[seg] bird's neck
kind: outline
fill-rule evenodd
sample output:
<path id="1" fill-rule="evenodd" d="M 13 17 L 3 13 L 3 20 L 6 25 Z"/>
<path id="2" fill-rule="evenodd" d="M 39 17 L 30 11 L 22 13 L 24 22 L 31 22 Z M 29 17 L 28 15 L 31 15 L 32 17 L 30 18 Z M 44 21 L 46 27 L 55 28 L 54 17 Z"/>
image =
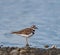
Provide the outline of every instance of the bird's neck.
<path id="1" fill-rule="evenodd" d="M 32 28 L 30 28 L 34 30 L 36 29 Z"/>

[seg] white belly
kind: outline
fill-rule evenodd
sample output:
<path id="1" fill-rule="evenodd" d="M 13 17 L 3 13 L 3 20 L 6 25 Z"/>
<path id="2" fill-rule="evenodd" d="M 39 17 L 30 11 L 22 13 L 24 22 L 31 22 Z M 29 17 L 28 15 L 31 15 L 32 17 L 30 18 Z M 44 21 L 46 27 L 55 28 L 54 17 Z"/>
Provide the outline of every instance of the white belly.
<path id="1" fill-rule="evenodd" d="M 28 38 L 32 36 L 33 34 L 32 33 L 28 35 L 23 34 L 19 34 L 20 36 L 27 37 Z"/>

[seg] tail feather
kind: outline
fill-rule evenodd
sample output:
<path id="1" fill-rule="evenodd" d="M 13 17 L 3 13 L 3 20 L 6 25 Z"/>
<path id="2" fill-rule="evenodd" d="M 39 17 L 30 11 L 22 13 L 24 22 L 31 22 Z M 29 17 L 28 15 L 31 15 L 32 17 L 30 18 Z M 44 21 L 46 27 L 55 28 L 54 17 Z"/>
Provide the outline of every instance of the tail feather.
<path id="1" fill-rule="evenodd" d="M 13 32 L 10 34 L 17 34 L 17 32 Z"/>

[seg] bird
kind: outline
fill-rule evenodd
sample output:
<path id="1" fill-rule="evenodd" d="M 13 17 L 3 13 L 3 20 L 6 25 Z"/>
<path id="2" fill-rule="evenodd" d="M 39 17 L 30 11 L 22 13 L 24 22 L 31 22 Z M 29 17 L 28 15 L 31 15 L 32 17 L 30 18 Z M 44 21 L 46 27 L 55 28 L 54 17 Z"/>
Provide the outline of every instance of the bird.
<path id="1" fill-rule="evenodd" d="M 26 28 L 19 31 L 13 32 L 10 34 L 16 34 L 26 38 L 26 46 L 29 46 L 28 42 L 28 38 L 29 38 L 35 34 L 35 30 L 39 28 L 36 27 L 36 25 L 32 25 L 31 27 Z"/>

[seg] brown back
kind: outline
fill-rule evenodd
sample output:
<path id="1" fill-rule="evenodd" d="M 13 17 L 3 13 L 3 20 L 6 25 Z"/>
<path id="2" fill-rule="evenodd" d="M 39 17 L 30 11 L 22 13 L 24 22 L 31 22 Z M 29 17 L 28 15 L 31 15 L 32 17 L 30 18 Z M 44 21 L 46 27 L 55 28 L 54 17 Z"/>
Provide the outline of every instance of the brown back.
<path id="1" fill-rule="evenodd" d="M 33 34 L 34 30 L 30 28 L 27 28 L 16 32 L 12 32 L 12 34 L 26 34 L 27 35 L 31 33 L 32 32 Z"/>

